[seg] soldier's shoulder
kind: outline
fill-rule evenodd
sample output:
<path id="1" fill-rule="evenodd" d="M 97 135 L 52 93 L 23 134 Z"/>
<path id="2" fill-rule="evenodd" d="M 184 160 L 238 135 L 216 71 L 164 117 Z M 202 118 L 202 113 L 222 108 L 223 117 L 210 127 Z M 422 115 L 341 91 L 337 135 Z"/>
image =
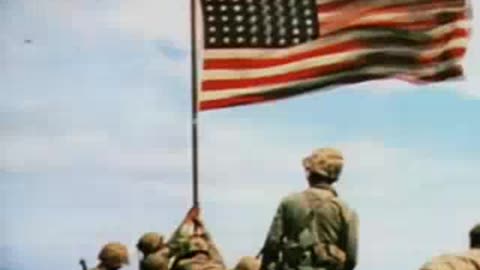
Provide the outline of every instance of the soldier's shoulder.
<path id="1" fill-rule="evenodd" d="M 293 192 L 282 198 L 281 203 L 286 204 L 287 204 L 300 201 L 303 197 L 304 196 L 303 192 Z"/>
<path id="2" fill-rule="evenodd" d="M 472 260 L 480 263 L 480 249 L 471 249 L 464 252 L 456 254 L 457 257 L 469 260 Z"/>

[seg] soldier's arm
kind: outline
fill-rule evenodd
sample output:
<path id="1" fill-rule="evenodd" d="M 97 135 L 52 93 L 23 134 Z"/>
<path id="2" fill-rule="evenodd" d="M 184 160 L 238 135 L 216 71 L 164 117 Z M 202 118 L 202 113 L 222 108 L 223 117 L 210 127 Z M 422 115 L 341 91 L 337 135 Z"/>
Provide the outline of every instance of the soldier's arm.
<path id="1" fill-rule="evenodd" d="M 282 201 L 277 209 L 270 227 L 264 246 L 262 250 L 262 269 L 267 269 L 271 263 L 278 260 L 279 246 L 281 245 L 284 229 L 283 215 L 284 211 L 284 201 Z"/>
<path id="2" fill-rule="evenodd" d="M 358 256 L 358 227 L 359 225 L 358 216 L 355 211 L 351 211 L 347 217 L 346 227 L 346 247 L 345 245 L 346 259 L 345 270 L 353 270 L 357 264 Z"/>

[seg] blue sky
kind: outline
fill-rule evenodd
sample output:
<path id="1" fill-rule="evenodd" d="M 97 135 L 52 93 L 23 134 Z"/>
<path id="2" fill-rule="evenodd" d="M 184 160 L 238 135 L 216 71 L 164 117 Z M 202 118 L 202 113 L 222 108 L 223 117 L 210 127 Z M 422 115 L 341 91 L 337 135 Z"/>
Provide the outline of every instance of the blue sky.
<path id="1" fill-rule="evenodd" d="M 0 189 L 0 270 L 75 269 L 79 257 L 83 255 L 92 266 L 99 248 L 105 241 L 118 240 L 128 244 L 135 262 L 134 243 L 142 233 L 148 231 L 172 232 L 190 205 L 190 108 L 188 34 L 188 1 L 168 0 L 65 0 L 0 0 Z M 345 170 L 338 187 L 340 193 L 359 213 L 361 221 L 360 263 L 357 269 L 415 269 L 428 258 L 439 253 L 464 249 L 467 245 L 466 232 L 476 222 L 480 222 L 478 188 L 480 142 L 476 139 L 479 133 L 480 97 L 477 86 L 480 81 L 479 52 L 480 40 L 475 31 L 465 63 L 468 81 L 417 87 L 392 81 L 359 84 L 328 92 L 308 95 L 268 104 L 202 113 L 200 117 L 200 159 L 201 193 L 205 219 L 230 266 L 241 256 L 255 254 L 261 245 L 280 197 L 305 187 L 300 160 L 314 148 L 332 145 L 340 148 L 346 155 Z M 474 25 L 480 25 L 476 15 Z"/>

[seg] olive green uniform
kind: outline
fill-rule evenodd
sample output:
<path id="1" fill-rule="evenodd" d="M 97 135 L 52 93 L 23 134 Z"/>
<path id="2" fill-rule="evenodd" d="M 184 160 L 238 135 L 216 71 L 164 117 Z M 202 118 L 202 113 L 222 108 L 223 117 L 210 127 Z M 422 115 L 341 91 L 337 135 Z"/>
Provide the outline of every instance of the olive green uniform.
<path id="1" fill-rule="evenodd" d="M 339 269 L 352 270 L 357 262 L 358 230 L 358 218 L 356 213 L 348 207 L 346 203 L 337 197 L 336 191 L 328 185 L 319 185 L 309 188 L 303 192 L 290 195 L 283 199 L 275 215 L 263 249 L 263 257 L 262 268 L 269 267 L 274 264 L 281 269 Z"/>

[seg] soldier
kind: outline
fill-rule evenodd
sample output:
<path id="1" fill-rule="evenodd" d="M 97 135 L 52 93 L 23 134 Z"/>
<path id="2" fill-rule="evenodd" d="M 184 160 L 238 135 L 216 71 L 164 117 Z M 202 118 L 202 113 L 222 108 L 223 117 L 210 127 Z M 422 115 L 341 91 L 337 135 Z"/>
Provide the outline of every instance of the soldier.
<path id="1" fill-rule="evenodd" d="M 429 262 L 423 265 L 420 269 L 423 270 L 480 270 L 480 224 L 477 224 L 470 232 L 470 249 L 467 251 L 459 254 L 455 254 L 439 256 L 434 258 Z"/>
<path id="2" fill-rule="evenodd" d="M 357 260 L 358 232 L 358 215 L 344 201 L 340 199 L 332 186 L 338 179 L 343 167 L 343 158 L 341 152 L 332 148 L 322 148 L 313 152 L 311 156 L 305 158 L 303 162 L 309 186 L 305 191 L 285 197 L 280 203 L 261 252 L 262 260 L 261 269 L 296 270 L 314 270 L 318 269 L 331 270 L 352 270 L 356 266 Z"/>
<path id="3" fill-rule="evenodd" d="M 138 250 L 142 252 L 144 256 L 154 253 L 160 250 L 165 246 L 164 241 L 164 237 L 160 234 L 153 232 L 143 234 L 137 243 L 137 246 Z"/>
<path id="4" fill-rule="evenodd" d="M 241 258 L 235 267 L 234 270 L 260 270 L 260 264 L 261 264 L 260 260 L 254 257 L 250 256 L 245 256 Z"/>
<path id="5" fill-rule="evenodd" d="M 145 270 L 168 270 L 168 262 L 169 264 L 168 258 L 159 252 L 151 254 L 150 254 L 143 258 L 140 264 L 140 269 Z"/>
<path id="6" fill-rule="evenodd" d="M 215 259 L 215 255 L 211 252 L 209 244 L 203 238 L 198 236 L 194 236 L 185 243 L 185 247 L 181 249 L 170 270 L 224 270 L 223 264 Z"/>
<path id="7" fill-rule="evenodd" d="M 164 242 L 164 238 L 161 234 L 153 232 L 143 234 L 137 243 L 137 247 L 140 252 L 142 252 L 143 257 L 140 261 L 140 269 L 143 270 L 143 261 L 151 255 L 155 254 L 159 254 L 159 255 L 164 257 L 168 262 L 169 252 L 168 246 Z M 157 259 L 153 259 L 154 263 Z"/>
<path id="8" fill-rule="evenodd" d="M 98 258 L 100 262 L 98 266 L 91 270 L 117 270 L 121 268 L 125 265 L 129 265 L 129 260 L 128 251 L 126 247 L 122 244 L 117 242 L 112 242 L 105 245 L 102 249 L 98 255 Z"/>

